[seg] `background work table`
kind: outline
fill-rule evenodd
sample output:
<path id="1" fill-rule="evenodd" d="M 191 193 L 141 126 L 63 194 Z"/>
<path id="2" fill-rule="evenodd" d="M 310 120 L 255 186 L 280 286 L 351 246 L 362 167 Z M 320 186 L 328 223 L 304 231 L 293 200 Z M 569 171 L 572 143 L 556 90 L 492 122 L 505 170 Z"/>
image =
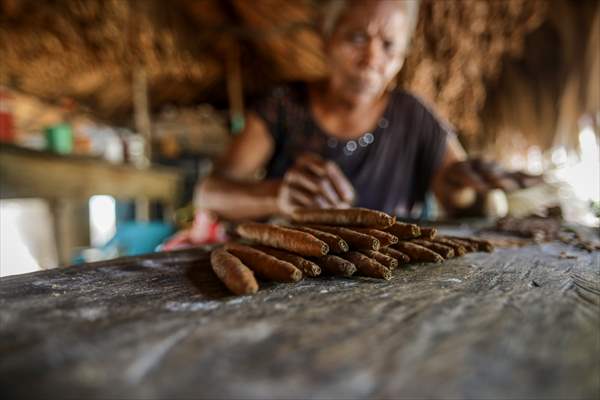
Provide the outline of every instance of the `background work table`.
<path id="1" fill-rule="evenodd" d="M 422 264 L 396 270 L 392 280 L 324 278 L 306 279 L 297 284 L 263 284 L 255 296 L 231 297 L 210 270 L 208 252 L 200 249 L 150 255 L 5 278 L 0 281 L 0 394 L 46 397 L 105 397 L 352 398 L 444 397 L 459 398 L 598 398 L 600 391 L 600 252 L 589 253 L 556 243 L 500 250 L 491 254 L 475 253 L 440 264 Z"/>

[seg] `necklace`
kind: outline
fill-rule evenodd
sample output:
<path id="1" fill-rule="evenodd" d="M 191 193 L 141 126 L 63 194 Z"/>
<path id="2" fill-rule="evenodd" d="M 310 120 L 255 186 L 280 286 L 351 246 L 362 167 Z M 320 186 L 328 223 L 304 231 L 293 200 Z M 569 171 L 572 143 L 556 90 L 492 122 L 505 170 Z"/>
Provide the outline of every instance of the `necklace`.
<path id="1" fill-rule="evenodd" d="M 379 130 L 385 130 L 389 125 L 389 121 L 385 117 L 381 117 L 378 121 L 375 130 L 372 132 L 368 131 L 363 134 L 357 139 L 353 139 L 345 141 L 341 141 L 331 136 L 327 141 L 327 146 L 332 149 L 336 149 L 343 144 L 343 151 L 344 155 L 349 156 L 353 155 L 360 148 L 365 148 L 374 143 L 376 138 L 374 134 Z"/>

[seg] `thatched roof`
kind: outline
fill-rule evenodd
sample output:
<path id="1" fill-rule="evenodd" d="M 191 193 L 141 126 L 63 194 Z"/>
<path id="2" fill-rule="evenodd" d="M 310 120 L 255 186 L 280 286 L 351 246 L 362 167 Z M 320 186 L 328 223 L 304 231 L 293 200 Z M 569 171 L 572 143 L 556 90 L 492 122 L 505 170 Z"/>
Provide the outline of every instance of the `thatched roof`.
<path id="1" fill-rule="evenodd" d="M 226 102 L 225 61 L 232 48 L 240 45 L 245 94 L 252 95 L 278 81 L 317 79 L 325 74 L 316 25 L 319 13 L 318 0 L 170 0 L 66 0 L 60 1 L 0 0 L 0 35 L 1 83 L 44 98 L 71 97 L 88 106 L 102 117 L 117 120 L 127 119 L 132 112 L 131 76 L 136 68 L 143 67 L 148 75 L 150 102 L 155 111 L 166 104 L 193 104 L 201 101 Z M 466 137 L 481 133 L 481 111 L 485 104 L 487 87 L 499 77 L 504 60 L 522 56 L 526 35 L 545 21 L 548 2 L 541 0 L 471 1 L 446 1 L 424 0 L 413 46 L 400 79 L 403 84 L 432 103 Z"/>

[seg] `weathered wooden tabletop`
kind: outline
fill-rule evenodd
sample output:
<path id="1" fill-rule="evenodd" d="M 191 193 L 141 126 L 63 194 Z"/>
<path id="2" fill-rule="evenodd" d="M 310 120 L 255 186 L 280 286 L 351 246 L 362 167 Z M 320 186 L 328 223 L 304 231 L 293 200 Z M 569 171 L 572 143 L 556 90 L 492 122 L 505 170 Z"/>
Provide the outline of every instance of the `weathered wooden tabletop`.
<path id="1" fill-rule="evenodd" d="M 231 297 L 211 273 L 206 250 L 165 253 L 3 278 L 0 283 L 0 395 L 36 397 L 106 397 L 307 398 L 600 398 L 600 256 L 555 243 L 512 249 L 501 249 L 492 254 L 475 253 L 437 265 L 421 264 L 398 270 L 390 282 L 364 278 L 308 278 L 298 284 L 263 284 L 256 296 Z M 562 250 L 577 258 L 559 257 Z"/>

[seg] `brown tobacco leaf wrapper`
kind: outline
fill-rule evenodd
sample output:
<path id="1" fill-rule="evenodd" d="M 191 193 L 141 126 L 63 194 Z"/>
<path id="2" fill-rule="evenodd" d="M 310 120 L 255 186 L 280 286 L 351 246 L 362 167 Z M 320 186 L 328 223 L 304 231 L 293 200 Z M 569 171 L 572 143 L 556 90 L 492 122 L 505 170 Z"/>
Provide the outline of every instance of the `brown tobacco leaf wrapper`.
<path id="1" fill-rule="evenodd" d="M 302 277 L 302 272 L 291 263 L 281 260 L 248 246 L 235 243 L 229 243 L 224 246 L 226 250 L 237 257 L 246 265 L 261 277 L 265 279 L 280 282 L 298 282 Z"/>
<path id="2" fill-rule="evenodd" d="M 307 227 L 301 226 L 294 226 L 293 229 L 302 231 L 312 235 L 326 243 L 329 247 L 330 253 L 343 253 L 349 251 L 349 246 L 347 242 L 339 236 L 328 232 L 321 231 Z"/>
<path id="3" fill-rule="evenodd" d="M 380 247 L 386 247 L 393 244 L 397 243 L 399 241 L 398 237 L 388 232 L 376 229 L 368 228 L 352 228 L 352 230 L 372 236 L 378 239 L 380 243 Z"/>
<path id="4" fill-rule="evenodd" d="M 389 215 L 380 211 L 363 208 L 335 209 L 318 209 L 307 208 L 303 209 L 298 209 L 292 212 L 291 217 L 294 222 L 305 224 L 320 224 L 342 226 L 358 226 L 384 229 L 392 225 L 395 221 L 395 217 Z"/>
<path id="5" fill-rule="evenodd" d="M 464 247 L 467 252 L 474 252 L 478 251 L 478 246 L 475 244 L 465 240 L 462 238 L 456 238 L 452 237 L 452 238 L 444 236 L 443 239 L 451 240 L 456 243 Z"/>
<path id="6" fill-rule="evenodd" d="M 363 250 L 360 252 L 375 260 L 386 267 L 391 270 L 396 268 L 398 265 L 398 260 L 392 257 L 381 252 L 374 251 L 370 250 Z"/>
<path id="7" fill-rule="evenodd" d="M 422 246 L 412 243 L 402 241 L 392 246 L 397 249 L 406 254 L 410 257 L 411 261 L 419 262 L 434 262 L 439 263 L 444 261 L 443 257 L 435 252 Z"/>
<path id="8" fill-rule="evenodd" d="M 236 231 L 242 238 L 254 241 L 261 244 L 276 248 L 285 250 L 305 256 L 319 256 L 326 255 L 329 250 L 329 246 L 321 240 L 307 233 L 274 225 L 255 223 L 243 223 L 238 226 Z"/>
<path id="9" fill-rule="evenodd" d="M 259 287 L 252 271 L 236 257 L 221 247 L 212 251 L 210 256 L 211 266 L 217 276 L 232 293 L 239 295 L 252 294 L 257 292 Z"/>
<path id="10" fill-rule="evenodd" d="M 454 252 L 455 252 L 455 256 L 459 257 L 464 255 L 467 253 L 467 249 L 463 246 L 460 244 L 452 240 L 444 238 L 436 237 L 432 242 L 437 243 L 453 248 Z"/>
<path id="11" fill-rule="evenodd" d="M 412 239 L 420 236 L 421 232 L 419 226 L 413 224 L 397 222 L 384 230 L 388 232 L 399 238 L 399 240 Z"/>
<path id="12" fill-rule="evenodd" d="M 380 252 L 393 258 L 397 260 L 398 264 L 406 264 L 410 262 L 410 257 L 404 253 L 396 249 L 389 247 L 384 248 L 380 249 Z"/>
<path id="13" fill-rule="evenodd" d="M 430 240 L 435 238 L 437 234 L 437 229 L 432 227 L 420 227 L 420 234 L 419 238 L 421 239 Z"/>
<path id="14" fill-rule="evenodd" d="M 446 237 L 452 240 L 460 240 L 465 241 L 477 247 L 477 250 L 485 252 L 492 252 L 494 251 L 494 247 L 492 243 L 486 240 L 482 239 L 477 239 L 469 237 L 468 238 L 464 237 L 447 236 L 449 237 Z"/>
<path id="15" fill-rule="evenodd" d="M 423 239 L 415 239 L 410 242 L 420 245 L 429 249 L 439 254 L 446 259 L 454 257 L 455 253 L 453 248 L 448 246 Z"/>
<path id="16" fill-rule="evenodd" d="M 317 225 L 310 227 L 315 229 L 335 234 L 341 237 L 354 249 L 358 249 L 379 250 L 380 246 L 379 240 L 373 236 L 358 232 L 348 228 Z"/>
<path id="17" fill-rule="evenodd" d="M 276 249 L 263 246 L 251 246 L 254 248 L 276 258 L 290 263 L 302 271 L 304 275 L 312 277 L 320 276 L 321 272 L 321 268 L 317 264 L 298 255 L 281 250 Z"/>
<path id="18" fill-rule="evenodd" d="M 355 273 L 357 269 L 355 265 L 349 261 L 342 258 L 338 256 L 332 255 L 328 255 L 314 260 L 321 268 L 324 274 L 347 277 L 351 276 Z"/>
<path id="19" fill-rule="evenodd" d="M 341 256 L 355 265 L 359 274 L 364 276 L 383 279 L 390 280 L 392 276 L 390 269 L 389 269 L 377 261 L 363 254 L 358 252 L 351 251 Z"/>

